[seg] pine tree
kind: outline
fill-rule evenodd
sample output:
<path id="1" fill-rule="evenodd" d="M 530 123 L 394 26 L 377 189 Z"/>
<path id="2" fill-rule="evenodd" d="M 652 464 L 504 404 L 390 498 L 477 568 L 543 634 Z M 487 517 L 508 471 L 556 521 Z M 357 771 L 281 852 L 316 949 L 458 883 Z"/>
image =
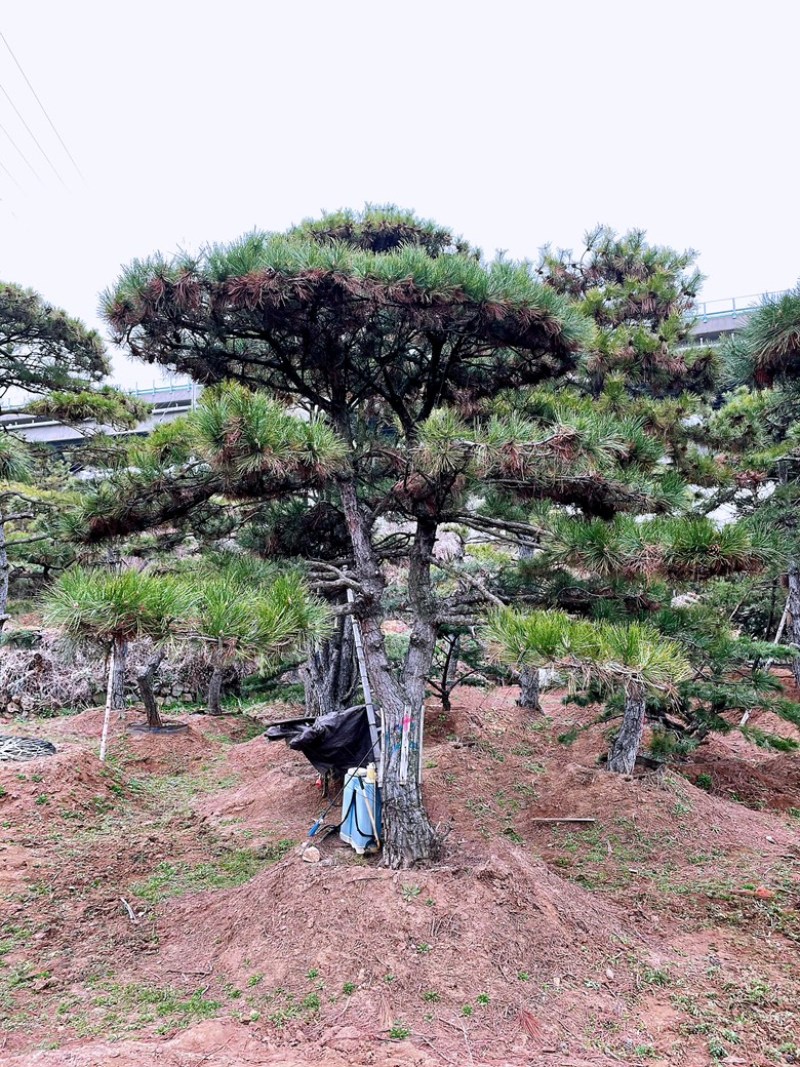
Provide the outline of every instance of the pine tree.
<path id="1" fill-rule="evenodd" d="M 596 516 L 562 506 L 521 510 L 519 498 L 498 492 L 487 496 L 484 511 L 509 518 L 508 535 L 519 539 L 519 566 L 507 569 L 492 589 L 505 601 L 562 610 L 587 618 L 645 625 L 673 637 L 682 627 L 685 654 L 693 661 L 699 681 L 681 683 L 677 692 L 687 729 L 699 735 L 711 725 L 728 728 L 722 712 L 744 700 L 746 686 L 730 678 L 746 667 L 757 672 L 763 644 L 727 641 L 716 621 L 711 625 L 702 605 L 709 583 L 731 577 L 757 573 L 773 565 L 778 554 L 772 539 L 752 524 L 732 524 L 722 528 L 705 518 L 706 500 L 735 487 L 737 476 L 714 456 L 711 407 L 722 365 L 718 350 L 689 343 L 695 296 L 702 279 L 694 267 L 695 253 L 649 245 L 642 230 L 619 236 L 605 226 L 588 233 L 584 252 L 542 250 L 538 270 L 544 281 L 558 292 L 573 296 L 595 323 L 595 338 L 573 377 L 572 388 L 545 386 L 497 399 L 496 410 L 523 410 L 532 418 L 555 421 L 567 411 L 587 424 L 617 426 L 619 464 L 634 470 L 660 463 L 684 484 L 683 497 L 661 518 L 598 512 Z M 669 710 L 651 689 L 647 702 L 649 710 L 665 718 Z M 522 670 L 522 679 L 537 676 L 533 667 Z M 685 599 L 685 607 L 672 609 L 676 597 Z"/>
<path id="2" fill-rule="evenodd" d="M 186 588 L 175 580 L 130 569 L 117 572 L 105 570 L 90 571 L 73 566 L 63 574 L 49 592 L 45 604 L 45 618 L 51 624 L 60 628 L 73 640 L 92 643 L 103 648 L 109 660 L 109 679 L 100 758 L 104 760 L 110 711 L 115 657 L 134 639 L 146 637 L 154 641 L 155 653 L 138 679 L 149 728 L 155 730 L 163 726 L 152 690 L 153 676 L 164 655 L 162 646 L 172 636 L 178 622 L 190 609 L 191 602 Z"/>
<path id="3" fill-rule="evenodd" d="M 110 370 L 100 336 L 60 309 L 47 304 L 37 293 L 8 283 L 0 283 L 0 397 L 12 389 L 20 392 L 30 414 L 50 417 L 82 429 L 83 436 L 68 459 L 75 462 L 75 453 L 83 451 L 85 460 L 91 442 L 99 444 L 98 425 L 130 429 L 146 414 L 146 406 L 112 388 L 94 386 Z M 60 539 L 54 537 L 50 520 L 69 479 L 64 463 L 53 462 L 53 455 L 28 446 L 8 430 L 0 438 L 0 631 L 8 618 L 9 549 L 14 557 L 39 565 L 46 574 L 51 567 L 66 564 L 70 554 Z M 5 503 L 11 500 L 22 506 L 8 515 Z M 13 535 L 9 540 L 7 522 Z"/>
<path id="4" fill-rule="evenodd" d="M 678 683 L 690 675 L 691 668 L 680 646 L 653 629 L 636 622 L 625 624 L 595 623 L 573 619 L 559 610 L 521 613 L 505 609 L 493 613 L 486 626 L 485 635 L 497 659 L 519 670 L 529 667 L 550 667 L 600 683 L 601 689 L 620 691 L 623 697 L 622 724 L 612 743 L 607 766 L 610 771 L 630 774 L 633 770 L 644 730 L 647 693 L 675 695 Z"/>
<path id="5" fill-rule="evenodd" d="M 343 213 L 303 225 L 283 235 L 255 233 L 232 245 L 207 248 L 198 257 L 156 258 L 133 264 L 104 298 L 104 314 L 131 354 L 189 374 L 207 385 L 233 379 L 243 388 L 210 395 L 202 434 L 177 468 L 172 458 L 126 474 L 99 492 L 95 504 L 75 522 L 92 539 L 181 519 L 217 495 L 305 509 L 307 519 L 320 507 L 334 517 L 341 549 L 308 562 L 317 587 L 335 601 L 349 588 L 354 594 L 352 610 L 362 627 L 369 677 L 383 719 L 386 859 L 393 866 L 406 866 L 436 855 L 439 841 L 423 807 L 415 767 L 400 775 L 400 741 L 410 708 L 414 731 L 439 636 L 446 627 L 474 621 L 483 596 L 466 576 L 450 589 L 435 580 L 434 542 L 442 523 L 502 535 L 507 523 L 473 508 L 474 493 L 494 489 L 528 500 L 554 500 L 592 515 L 670 508 L 681 489 L 673 476 L 655 463 L 619 462 L 626 440 L 612 416 L 600 421 L 566 411 L 547 421 L 490 412 L 497 393 L 564 378 L 591 344 L 592 330 L 568 298 L 537 282 L 531 268 L 500 259 L 488 264 L 447 230 L 393 209 Z M 389 663 L 382 626 L 387 608 L 386 560 L 406 564 L 409 651 L 398 671 Z M 273 397 L 309 413 L 308 423 L 277 411 Z M 294 451 L 290 442 L 317 434 L 317 446 Z"/>
<path id="6" fill-rule="evenodd" d="M 800 286 L 779 299 L 767 301 L 750 318 L 745 328 L 728 343 L 724 351 L 728 383 L 741 387 L 728 396 L 713 420 L 710 430 L 724 450 L 719 460 L 732 468 L 734 491 L 729 496 L 734 507 L 757 514 L 779 537 L 786 553 L 785 578 L 788 592 L 782 625 L 786 627 L 787 643 L 800 651 L 800 524 L 797 517 L 800 500 Z M 791 661 L 796 684 L 800 688 L 800 655 L 795 655 Z"/>
<path id="7" fill-rule="evenodd" d="M 329 617 L 323 605 L 308 595 L 305 585 L 297 573 L 278 573 L 275 568 L 247 556 L 216 555 L 203 558 L 200 565 L 193 565 L 190 579 L 192 606 L 189 630 L 191 638 L 206 645 L 212 669 L 207 696 L 207 712 L 213 715 L 221 714 L 221 697 L 225 668 L 239 660 L 260 660 L 264 666 L 277 659 L 284 661 L 293 650 L 310 642 L 325 640 L 329 631 Z"/>
<path id="8" fill-rule="evenodd" d="M 29 394 L 38 394 L 61 390 L 86 389 L 103 378 L 109 371 L 102 340 L 95 331 L 87 329 L 82 322 L 67 315 L 65 311 L 48 304 L 35 292 L 16 285 L 0 282 L 0 395 L 4 395 L 9 389 L 18 388 Z"/>

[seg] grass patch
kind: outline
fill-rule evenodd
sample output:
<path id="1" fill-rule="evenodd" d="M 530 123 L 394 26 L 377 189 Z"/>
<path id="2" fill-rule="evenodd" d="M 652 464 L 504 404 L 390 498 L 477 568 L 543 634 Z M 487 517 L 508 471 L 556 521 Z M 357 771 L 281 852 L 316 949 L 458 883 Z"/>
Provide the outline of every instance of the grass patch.
<path id="1" fill-rule="evenodd" d="M 131 888 L 136 896 L 152 905 L 176 896 L 212 889 L 227 889 L 243 884 L 251 879 L 267 866 L 283 858 L 295 842 L 281 839 L 268 849 L 261 850 L 257 853 L 247 850 L 238 850 L 223 854 L 218 859 L 193 866 L 183 863 L 162 862 L 148 879 L 134 884 Z"/>

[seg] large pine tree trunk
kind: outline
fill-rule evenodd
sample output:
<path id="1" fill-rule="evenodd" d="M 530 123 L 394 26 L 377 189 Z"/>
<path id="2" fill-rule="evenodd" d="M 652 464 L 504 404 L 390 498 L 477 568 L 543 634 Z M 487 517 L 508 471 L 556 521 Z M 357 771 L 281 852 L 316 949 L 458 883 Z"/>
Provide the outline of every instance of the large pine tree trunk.
<path id="1" fill-rule="evenodd" d="M 517 702 L 518 706 L 537 712 L 541 712 L 540 697 L 539 674 L 539 667 L 527 667 L 520 670 L 520 693 Z M 527 544 L 520 544 L 518 555 L 520 560 L 534 557 L 534 548 Z"/>
<path id="2" fill-rule="evenodd" d="M 163 722 L 160 716 L 154 692 L 154 681 L 155 675 L 165 655 L 164 651 L 158 650 L 137 675 L 137 682 L 141 697 L 146 713 L 147 726 L 152 729 L 163 727 Z"/>
<path id="3" fill-rule="evenodd" d="M 351 703 L 355 689 L 355 667 L 352 623 L 349 616 L 340 616 L 337 622 L 337 635 L 320 643 L 310 651 L 307 659 L 300 672 L 304 687 L 307 715 L 316 717 L 331 712 L 344 710 Z"/>
<path id="4" fill-rule="evenodd" d="M 788 577 L 788 612 L 790 619 L 791 643 L 796 646 L 798 655 L 793 658 L 792 669 L 796 685 L 800 688 L 800 564 L 793 559 L 789 564 Z"/>
<path id="5" fill-rule="evenodd" d="M 114 651 L 111 706 L 113 710 L 123 712 L 126 706 L 126 696 L 125 692 L 126 676 L 127 641 L 121 639 L 116 639 L 114 643 Z"/>
<path id="6" fill-rule="evenodd" d="M 384 860 L 389 867 L 399 869 L 435 859 L 440 852 L 440 840 L 424 809 L 419 781 L 420 717 L 426 679 L 430 670 L 436 641 L 435 606 L 430 587 L 430 561 L 436 530 L 436 523 L 419 521 L 412 553 L 409 574 L 409 600 L 414 622 L 402 682 L 395 677 L 389 663 L 382 631 L 382 599 L 385 583 L 370 543 L 369 518 L 360 510 L 353 482 L 343 482 L 341 486 L 341 497 L 353 549 L 357 578 L 362 589 L 356 599 L 355 614 L 361 623 L 366 665 L 375 703 L 383 717 L 383 778 Z M 404 721 L 408 724 L 407 767 L 402 766 Z"/>
<path id="7" fill-rule="evenodd" d="M 622 725 L 612 745 L 607 764 L 608 771 L 626 774 L 632 774 L 644 732 L 646 699 L 644 691 L 640 687 L 630 686 L 626 692 Z"/>
<path id="8" fill-rule="evenodd" d="M 224 667 L 224 649 L 221 639 L 215 648 L 211 659 L 212 671 L 207 691 L 207 712 L 211 715 L 222 715 L 221 699 Z"/>

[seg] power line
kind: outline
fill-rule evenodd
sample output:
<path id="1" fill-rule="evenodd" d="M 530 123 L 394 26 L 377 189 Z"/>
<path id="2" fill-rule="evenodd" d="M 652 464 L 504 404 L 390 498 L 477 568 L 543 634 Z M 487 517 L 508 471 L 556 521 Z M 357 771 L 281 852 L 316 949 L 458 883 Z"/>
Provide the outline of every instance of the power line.
<path id="1" fill-rule="evenodd" d="M 17 188 L 21 189 L 22 187 L 13 174 L 5 165 L 0 159 L 0 169 L 13 181 Z"/>
<path id="2" fill-rule="evenodd" d="M 79 167 L 53 122 L 16 56 L 2 31 L 0 31 L 0 36 L 8 51 L 15 63 L 27 85 L 37 102 L 41 110 L 60 143 L 82 180 L 85 181 L 85 178 Z"/>
<path id="3" fill-rule="evenodd" d="M 65 181 L 42 146 L 38 139 L 27 123 L 4 86 L 0 82 L 0 90 L 9 102 L 15 113 L 39 149 L 41 153 L 56 176 L 63 186 L 67 188 Z"/>
<path id="4" fill-rule="evenodd" d="M 0 122 L 0 131 L 2 131 L 20 156 L 40 183 L 42 181 L 41 177 L 4 125 Z"/>

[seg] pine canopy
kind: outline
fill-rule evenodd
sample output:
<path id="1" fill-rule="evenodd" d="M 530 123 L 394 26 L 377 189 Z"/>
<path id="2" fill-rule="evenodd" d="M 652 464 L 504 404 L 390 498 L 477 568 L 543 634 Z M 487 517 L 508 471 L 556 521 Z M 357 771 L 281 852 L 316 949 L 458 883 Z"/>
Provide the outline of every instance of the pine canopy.
<path id="1" fill-rule="evenodd" d="M 252 233 L 231 244 L 208 247 L 198 257 L 154 258 L 133 263 L 102 299 L 102 311 L 120 339 L 140 358 L 172 367 L 208 384 L 231 378 L 320 409 L 340 424 L 359 405 L 378 402 L 408 433 L 438 405 L 491 397 L 502 387 L 514 388 L 559 375 L 570 368 L 592 335 L 590 325 L 571 302 L 537 280 L 530 266 L 498 259 L 486 265 L 452 236 L 393 208 L 349 217 L 328 216 L 284 234 Z"/>

